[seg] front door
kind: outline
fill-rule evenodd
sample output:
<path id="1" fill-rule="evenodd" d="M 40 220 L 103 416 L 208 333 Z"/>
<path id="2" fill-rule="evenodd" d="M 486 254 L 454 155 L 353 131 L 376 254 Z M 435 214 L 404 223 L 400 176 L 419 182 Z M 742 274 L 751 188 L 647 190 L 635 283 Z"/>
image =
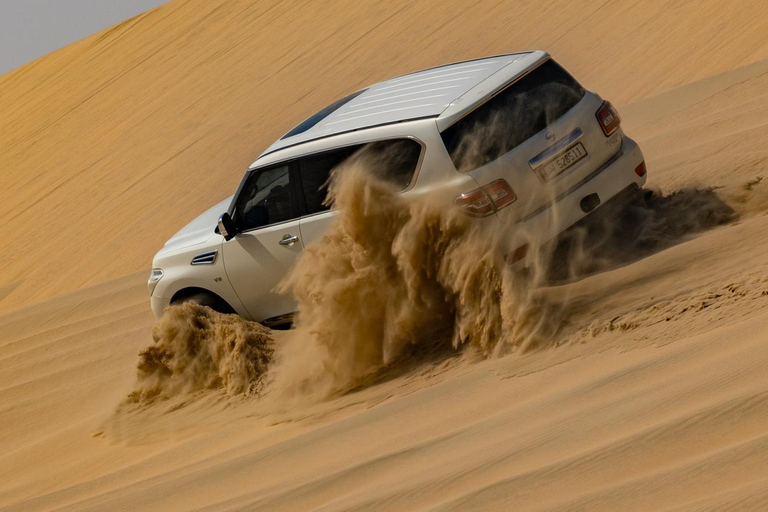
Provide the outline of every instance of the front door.
<path id="1" fill-rule="evenodd" d="M 239 194 L 232 217 L 240 234 L 223 244 L 223 259 L 227 275 L 234 289 L 253 320 L 261 321 L 295 311 L 296 305 L 292 295 L 276 293 L 275 288 L 287 274 L 303 250 L 298 218 L 300 214 L 297 202 L 296 185 L 293 180 L 290 163 L 255 171 L 247 178 Z"/>

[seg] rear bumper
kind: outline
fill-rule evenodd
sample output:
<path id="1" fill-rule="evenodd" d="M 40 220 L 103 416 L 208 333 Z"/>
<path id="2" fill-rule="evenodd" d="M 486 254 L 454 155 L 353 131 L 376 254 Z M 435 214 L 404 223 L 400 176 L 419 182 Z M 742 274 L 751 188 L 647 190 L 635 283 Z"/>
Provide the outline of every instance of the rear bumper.
<path id="1" fill-rule="evenodd" d="M 580 182 L 563 193 L 546 206 L 517 221 L 516 228 L 508 249 L 508 254 L 512 254 L 521 247 L 527 245 L 531 247 L 539 247 L 554 238 L 574 224 L 578 222 L 602 207 L 621 192 L 634 185 L 640 188 L 646 183 L 647 173 L 639 177 L 634 170 L 645 161 L 638 145 L 631 139 L 625 136 L 621 150 L 607 162 Z M 589 197 L 589 202 L 594 204 L 595 196 L 599 200 L 596 207 L 586 212 L 582 209 L 582 201 Z M 526 260 L 536 252 L 528 250 Z"/>

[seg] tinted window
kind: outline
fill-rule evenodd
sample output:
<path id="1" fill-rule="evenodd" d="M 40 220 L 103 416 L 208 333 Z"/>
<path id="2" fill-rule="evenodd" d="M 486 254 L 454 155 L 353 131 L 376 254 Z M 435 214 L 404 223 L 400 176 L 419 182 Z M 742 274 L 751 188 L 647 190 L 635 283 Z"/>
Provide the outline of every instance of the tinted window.
<path id="1" fill-rule="evenodd" d="M 400 190 L 407 188 L 411 181 L 416 170 L 421 152 L 421 145 L 412 139 L 394 139 L 374 142 L 362 145 L 355 145 L 298 159 L 301 186 L 308 215 L 329 209 L 326 203 L 327 185 L 332 169 L 348 160 L 352 156 L 361 158 L 361 162 L 372 173 L 395 185 Z"/>
<path id="2" fill-rule="evenodd" d="M 422 148 L 419 143 L 411 139 L 398 139 L 373 142 L 366 145 L 361 149 L 359 155 L 368 166 L 371 172 L 394 185 L 400 190 L 407 188 L 412 180 L 418 164 Z"/>
<path id="3" fill-rule="evenodd" d="M 545 128 L 575 106 L 585 94 L 584 89 L 561 67 L 553 61 L 549 60 L 508 87 L 440 134 L 457 169 L 466 172 L 486 164 L 507 153 Z"/>
<path id="4" fill-rule="evenodd" d="M 290 180 L 290 166 L 288 164 L 255 172 L 249 177 L 240 195 L 235 211 L 235 221 L 240 229 L 246 230 L 281 222 L 297 217 L 294 207 L 294 200 Z"/>
<path id="5" fill-rule="evenodd" d="M 301 181 L 301 186 L 308 215 L 310 214 L 326 210 L 330 207 L 325 204 L 327 189 L 327 183 L 332 169 L 349 158 L 358 149 L 359 145 L 305 157 L 299 159 L 299 170 Z"/>

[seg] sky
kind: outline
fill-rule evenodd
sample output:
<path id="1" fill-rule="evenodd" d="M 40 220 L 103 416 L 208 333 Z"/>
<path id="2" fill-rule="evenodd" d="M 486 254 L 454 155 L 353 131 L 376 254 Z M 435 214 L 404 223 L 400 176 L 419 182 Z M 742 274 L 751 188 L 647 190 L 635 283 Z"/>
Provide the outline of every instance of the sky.
<path id="1" fill-rule="evenodd" d="M 0 0 L 0 75 L 39 57 L 166 2 L 168 0 Z"/>

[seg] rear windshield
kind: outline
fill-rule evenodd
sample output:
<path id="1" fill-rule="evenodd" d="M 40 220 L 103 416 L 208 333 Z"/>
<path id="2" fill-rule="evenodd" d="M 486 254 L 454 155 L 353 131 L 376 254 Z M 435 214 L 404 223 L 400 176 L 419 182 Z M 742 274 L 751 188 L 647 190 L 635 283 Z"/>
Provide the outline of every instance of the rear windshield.
<path id="1" fill-rule="evenodd" d="M 549 60 L 515 82 L 441 133 L 441 137 L 457 169 L 462 172 L 468 172 L 495 160 L 538 133 L 567 112 L 583 98 L 585 91 L 566 71 L 553 60 Z"/>

